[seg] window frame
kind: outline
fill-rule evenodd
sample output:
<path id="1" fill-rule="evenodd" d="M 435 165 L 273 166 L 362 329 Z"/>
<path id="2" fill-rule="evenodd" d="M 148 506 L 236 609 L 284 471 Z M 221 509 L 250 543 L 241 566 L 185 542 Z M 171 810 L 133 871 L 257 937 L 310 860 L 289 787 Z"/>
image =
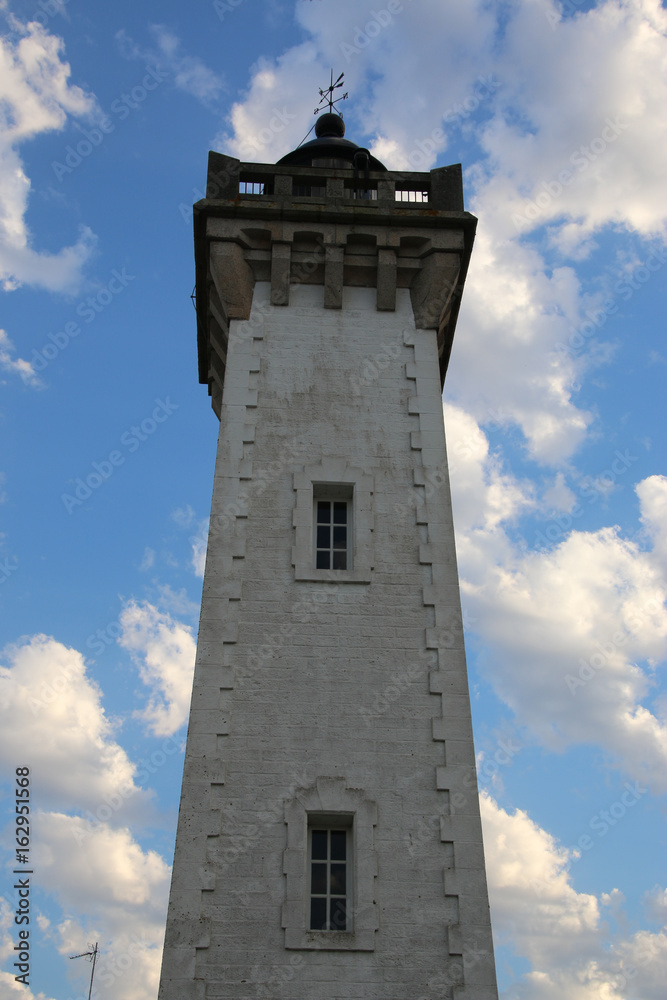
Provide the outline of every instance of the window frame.
<path id="1" fill-rule="evenodd" d="M 354 818 L 353 814 L 339 814 L 309 813 L 308 818 L 307 851 L 307 871 L 308 887 L 306 923 L 309 930 L 333 935 L 353 931 L 354 905 L 354 865 L 353 834 Z M 344 928 L 334 928 L 318 929 L 312 927 L 312 902 L 314 898 L 325 898 L 327 913 L 330 913 L 330 902 L 332 898 L 340 898 L 338 894 L 334 895 L 331 891 L 330 872 L 330 865 L 337 862 L 330 855 L 331 832 L 345 832 L 345 850 L 346 882 L 344 895 L 346 906 L 346 923 Z M 312 871 L 312 864 L 322 863 L 320 859 L 312 859 L 313 832 L 327 832 L 327 889 L 325 894 L 313 892 Z"/>
<path id="2" fill-rule="evenodd" d="M 318 569 L 319 553 L 327 550 L 331 558 L 329 567 L 321 567 L 338 572 L 346 572 L 352 570 L 354 566 L 354 549 L 353 542 L 354 536 L 353 513 L 354 504 L 353 485 L 349 484 L 335 484 L 313 483 L 313 537 L 314 568 Z M 335 507 L 331 511 L 332 517 L 328 523 L 331 529 L 331 535 L 328 547 L 318 545 L 319 527 L 323 525 L 320 521 L 319 504 L 323 502 L 332 505 L 345 503 L 346 507 L 345 525 L 346 533 L 346 540 L 344 549 L 336 549 L 335 542 L 336 517 Z M 333 567 L 334 558 L 337 551 L 345 551 L 345 568 Z"/>
<path id="3" fill-rule="evenodd" d="M 295 543 L 292 552 L 292 561 L 295 571 L 295 579 L 315 582 L 370 583 L 373 564 L 373 478 L 362 470 L 351 466 L 343 459 L 330 458 L 316 465 L 310 465 L 294 475 L 294 488 L 296 495 L 296 505 L 293 514 L 293 526 L 296 530 Z M 342 497 L 348 501 L 347 569 L 325 569 L 316 567 L 317 499 L 337 499 Z"/>
<path id="4" fill-rule="evenodd" d="M 344 950 L 373 951 L 375 946 L 375 932 L 378 926 L 377 909 L 374 899 L 374 880 L 377 874 L 377 857 L 374 848 L 374 827 L 377 822 L 377 807 L 361 789 L 347 789 L 344 778 L 320 777 L 312 787 L 297 790 L 295 797 L 285 803 L 285 822 L 287 826 L 287 844 L 283 859 L 283 870 L 286 877 L 286 897 L 282 913 L 282 925 L 285 931 L 285 948 L 289 950 Z M 347 882 L 348 894 L 347 930 L 315 930 L 310 927 L 311 875 L 310 869 L 311 849 L 310 830 L 324 827 L 347 828 L 349 837 Z"/>

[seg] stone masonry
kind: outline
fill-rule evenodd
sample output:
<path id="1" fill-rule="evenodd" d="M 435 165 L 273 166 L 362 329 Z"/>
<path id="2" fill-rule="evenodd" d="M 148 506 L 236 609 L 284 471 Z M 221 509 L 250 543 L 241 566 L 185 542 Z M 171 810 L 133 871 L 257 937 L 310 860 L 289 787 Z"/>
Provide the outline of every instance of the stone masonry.
<path id="1" fill-rule="evenodd" d="M 194 206 L 201 381 L 207 382 L 220 425 L 199 638 L 159 1000 L 497 1000 L 448 477 L 441 393 L 476 221 L 463 210 L 459 167 L 403 175 L 370 171 L 365 199 L 354 195 L 352 169 L 249 164 L 211 153 L 207 199 Z M 351 829 L 351 921 L 346 930 L 314 931 L 308 925 L 308 825 L 312 816 L 338 818 Z M 319 491 L 331 488 L 351 497 L 351 564 L 347 570 L 316 569 L 313 554 L 313 503 Z"/>

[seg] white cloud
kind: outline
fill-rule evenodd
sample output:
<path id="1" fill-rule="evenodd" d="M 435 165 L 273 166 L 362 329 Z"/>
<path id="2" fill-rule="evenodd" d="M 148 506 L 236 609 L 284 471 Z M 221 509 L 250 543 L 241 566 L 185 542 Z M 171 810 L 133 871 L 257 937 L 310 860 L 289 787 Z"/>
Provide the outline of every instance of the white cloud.
<path id="1" fill-rule="evenodd" d="M 15 936 L 17 927 L 14 923 L 14 914 L 6 899 L 0 897 L 0 962 L 4 963 L 8 961 L 10 957 L 15 958 L 14 948 L 17 941 Z M 0 1000 L 31 1000 L 47 1000 L 47 996 L 43 993 L 35 994 L 29 987 L 15 980 L 15 972 L 0 971 Z"/>
<path id="2" fill-rule="evenodd" d="M 4 330 L 0 329 L 0 368 L 6 371 L 20 376 L 25 384 L 29 385 L 34 388 L 40 388 L 43 384 L 30 362 L 20 358 L 13 358 L 14 345 Z"/>
<path id="3" fill-rule="evenodd" d="M 662 110 L 667 99 L 667 84 L 663 71 L 667 48 L 667 14 L 657 0 L 607 0 L 552 29 L 546 15 L 555 9 L 550 0 L 516 4 L 496 71 L 504 83 L 497 99 L 498 113 L 483 129 L 482 144 L 490 159 L 485 169 L 494 175 L 480 189 L 477 206 L 500 240 L 517 232 L 511 217 L 533 204 L 537 213 L 524 229 L 559 219 L 579 226 L 578 240 L 602 227 L 620 223 L 647 236 L 663 233 L 667 214 L 667 198 L 661 178 L 667 129 Z M 557 179 L 562 170 L 569 171 L 569 180 Z"/>
<path id="4" fill-rule="evenodd" d="M 637 486 L 637 493 L 639 497 L 641 506 L 641 519 L 645 529 L 653 544 L 654 552 L 660 557 L 664 571 L 667 575 L 667 479 L 663 476 L 651 476 Z"/>
<path id="5" fill-rule="evenodd" d="M 224 89 L 224 79 L 210 69 L 197 57 L 191 56 L 182 52 L 180 39 L 163 25 L 151 25 L 150 29 L 156 43 L 156 48 L 147 48 L 140 45 L 130 38 L 124 30 L 117 32 L 116 39 L 125 58 L 140 60 L 151 65 L 156 65 L 171 75 L 176 88 L 193 96 L 205 104 L 214 104 Z"/>
<path id="6" fill-rule="evenodd" d="M 507 428 L 514 424 L 520 427 L 526 439 L 530 456 L 542 462 L 561 464 L 582 444 L 592 420 L 591 414 L 578 408 L 572 397 L 573 387 L 583 374 L 583 362 L 557 347 L 567 344 L 579 305 L 579 285 L 573 270 L 563 266 L 546 275 L 544 259 L 536 251 L 515 242 L 496 247 L 484 233 L 476 242 L 462 306 L 461 325 L 466 334 L 458 337 L 448 378 L 455 400 L 482 422 L 493 422 Z"/>
<path id="7" fill-rule="evenodd" d="M 120 617 L 123 633 L 118 641 L 121 646 L 129 651 L 138 667 L 142 681 L 152 690 L 147 708 L 136 713 L 155 735 L 170 736 L 186 722 L 190 702 L 196 645 L 190 628 L 177 621 L 148 602 L 139 603 L 133 601 L 126 606 Z"/>
<path id="8" fill-rule="evenodd" d="M 506 944 L 530 963 L 530 970 L 502 994 L 504 1000 L 622 1000 L 629 995 L 648 1000 L 661 1000 L 667 969 L 667 936 L 663 930 L 657 933 L 641 931 L 628 937 L 612 939 L 603 918 L 606 905 L 619 906 L 622 901 L 617 889 L 601 896 L 578 892 L 573 888 L 568 868 L 577 855 L 559 846 L 551 835 L 520 810 L 510 815 L 489 796 L 482 794 L 481 803 L 490 903 L 496 944 Z"/>
<path id="9" fill-rule="evenodd" d="M 147 546 L 144 551 L 143 557 L 139 566 L 139 571 L 145 572 L 153 567 L 155 560 L 155 551 Z"/>
<path id="10" fill-rule="evenodd" d="M 667 925 L 667 889 L 657 885 L 654 888 L 645 894 L 645 906 L 649 919 L 657 923 Z"/>
<path id="11" fill-rule="evenodd" d="M 452 488 L 464 608 L 484 641 L 478 662 L 501 698 L 515 711 L 519 724 L 527 726 L 544 745 L 556 750 L 574 743 L 595 743 L 604 749 L 614 763 L 636 779 L 662 790 L 667 772 L 667 728 L 657 705 L 652 708 L 653 670 L 667 658 L 666 569 L 661 547 L 667 526 L 667 479 L 655 475 L 638 484 L 642 522 L 655 547 L 642 548 L 612 527 L 577 532 L 573 513 L 546 525 L 541 551 L 520 551 L 507 534 L 508 523 L 530 503 L 526 490 L 500 470 L 497 458 L 489 454 L 487 440 L 471 416 L 454 407 L 445 408 L 452 468 Z"/>
<path id="12" fill-rule="evenodd" d="M 552 485 L 546 489 L 543 495 L 543 499 L 546 506 L 545 509 L 559 513 L 569 513 L 576 505 L 577 498 L 575 493 L 566 485 L 564 474 L 559 471 Z"/>
<path id="13" fill-rule="evenodd" d="M 233 106 L 228 126 L 217 139 L 219 148 L 243 158 L 272 161 L 296 146 L 312 117 L 307 95 L 323 85 L 319 65 L 344 65 L 349 92 L 348 135 L 353 139 L 355 118 L 372 137 L 371 148 L 393 169 L 428 169 L 445 156 L 450 137 L 462 130 L 479 145 L 479 156 L 466 173 L 474 194 L 469 206 L 481 219 L 465 295 L 450 379 L 458 403 L 479 420 L 520 427 L 532 459 L 562 466 L 590 434 L 594 416 L 579 405 L 575 393 L 590 367 L 608 362 L 613 349 L 605 340 L 603 328 L 609 316 L 598 312 L 621 276 L 602 276 L 595 295 L 582 290 L 573 269 L 563 264 L 562 255 L 577 261 L 594 250 L 594 233 L 622 227 L 648 237 L 664 233 L 667 208 L 663 174 L 667 85 L 662 68 L 667 54 L 666 13 L 657 0 L 608 0 L 559 23 L 560 8 L 550 0 L 517 3 L 510 10 L 478 2 L 457 5 L 405 4 L 394 14 L 367 0 L 337 7 L 335 19 L 326 4 L 302 3 L 295 10 L 309 38 L 275 59 L 256 62 L 246 94 Z M 541 251 L 522 242 L 521 236 L 547 224 L 548 241 Z M 535 201 L 535 211 L 522 224 L 513 219 Z M 567 167 L 572 177 L 558 181 L 558 173 Z M 597 310 L 598 326 L 590 324 L 589 312 Z"/>
<path id="14" fill-rule="evenodd" d="M 156 851 L 142 849 L 125 824 L 145 822 L 153 813 L 151 797 L 135 783 L 143 777 L 114 738 L 114 730 L 102 707 L 101 693 L 88 676 L 82 654 L 46 636 L 34 636 L 4 650 L 9 666 L 0 668 L 0 758 L 16 761 L 16 747 L 30 747 L 31 782 L 36 811 L 30 854 L 39 873 L 39 889 L 58 901 L 64 915 L 60 922 L 44 919 L 38 922 L 43 935 L 56 944 L 65 962 L 71 954 L 86 951 L 92 939 L 100 941 L 101 952 L 96 973 L 96 990 L 109 1000 L 121 994 L 129 1000 L 154 1000 L 157 990 L 169 881 L 169 867 Z M 0 972 L 0 998 L 15 998 L 16 986 L 10 974 Z M 6 951 L 6 939 L 0 932 L 0 958 Z M 22 995 L 32 1000 L 33 994 L 21 987 Z M 171 752 L 163 743 L 163 761 Z M 83 815 L 65 814 L 63 808 Z M 34 1000 L 47 1000 L 41 992 Z"/>
<path id="15" fill-rule="evenodd" d="M 121 995 L 128 1000 L 154 1000 L 157 993 L 170 875 L 170 868 L 155 851 L 142 849 L 127 829 L 113 829 L 102 823 L 93 828 L 81 818 L 54 812 L 40 814 L 37 826 L 39 834 L 33 848 L 34 861 L 39 871 L 40 887 L 57 899 L 65 916 L 49 933 L 63 958 L 88 951 L 92 940 L 100 943 L 100 954 L 96 964 L 95 989 L 100 997 L 112 999 Z M 80 972 L 82 980 L 89 980 L 89 967 L 82 961 Z"/>
<path id="16" fill-rule="evenodd" d="M 194 572 L 197 577 L 203 578 L 205 569 L 208 540 L 209 520 L 205 519 L 200 523 L 197 534 L 192 539 L 192 567 Z"/>
<path id="17" fill-rule="evenodd" d="M 209 528 L 209 518 L 198 520 L 193 508 L 189 505 L 185 508 L 178 508 L 173 511 L 172 516 L 177 525 L 183 529 L 194 528 L 196 532 L 190 539 L 192 550 L 191 564 L 195 575 L 201 578 L 204 574 Z"/>
<path id="18" fill-rule="evenodd" d="M 55 812 L 41 815 L 39 840 L 35 846 L 35 864 L 39 866 L 41 885 L 49 891 L 57 891 L 66 908 L 76 907 L 80 911 L 88 911 L 91 898 L 91 886 L 95 889 L 95 907 L 105 909 L 109 917 L 114 917 L 114 910 L 124 914 L 127 907 L 143 907 L 161 915 L 166 904 L 169 868 L 155 851 L 144 852 L 126 828 L 113 829 L 102 822 L 92 829 L 85 819 Z"/>
<path id="19" fill-rule="evenodd" d="M 54 254 L 35 250 L 25 219 L 31 186 L 17 149 L 22 143 L 42 133 L 63 129 L 69 116 L 86 118 L 97 109 L 94 97 L 69 82 L 70 66 L 62 60 L 63 41 L 50 33 L 35 21 L 25 26 L 10 16 L 15 35 L 0 39 L 0 101 L 4 110 L 0 123 L 0 277 L 6 291 L 25 283 L 54 291 L 75 292 L 81 284 L 82 270 L 95 245 L 94 233 L 82 226 L 77 243 Z"/>
<path id="20" fill-rule="evenodd" d="M 576 394 L 587 373 L 613 355 L 604 330 L 609 314 L 599 311 L 615 279 L 601 278 L 590 293 L 560 254 L 578 259 L 594 250 L 594 233 L 620 225 L 645 237 L 661 232 L 667 212 L 662 173 L 665 130 L 662 64 L 667 50 L 663 32 L 667 15 L 656 0 L 607 0 L 559 25 L 558 8 L 549 0 L 513 5 L 497 45 L 500 9 L 474 3 L 459 6 L 409 5 L 387 20 L 371 2 L 340 6 L 334 19 L 322 4 L 301 4 L 296 11 L 309 40 L 253 67 L 247 94 L 232 108 L 232 135 L 220 137 L 221 148 L 254 159 L 275 160 L 301 138 L 295 123 L 272 129 L 276 93 L 298 120 L 307 120 L 303 91 L 322 83 L 312 66 L 346 60 L 346 85 L 355 98 L 347 117 L 360 118 L 390 167 L 431 167 L 458 128 L 479 141 L 480 158 L 468 173 L 480 225 L 467 283 L 448 383 L 456 405 L 446 411 L 465 609 L 479 625 L 487 651 L 485 665 L 497 692 L 546 746 L 595 741 L 634 777 L 661 786 L 667 754 L 667 731 L 651 701 L 653 664 L 664 660 L 667 625 L 663 604 L 666 581 L 660 562 L 665 536 L 663 481 L 654 476 L 638 486 L 645 534 L 653 544 L 644 549 L 611 527 L 589 532 L 575 531 L 570 459 L 595 428 L 594 415 L 579 405 Z M 479 423 L 506 430 L 520 427 L 530 457 L 561 470 L 543 492 L 506 474 L 499 455 L 491 453 Z M 532 508 L 554 510 L 552 541 L 543 552 L 521 552 L 509 537 L 508 525 Z M 542 192 L 534 219 L 517 227 L 511 216 Z M 528 245 L 523 234 L 547 223 L 550 231 L 545 246 Z M 552 174 L 561 161 L 573 174 L 569 184 Z M 584 156 L 582 144 L 591 148 L 587 167 L 569 161 Z M 578 680 L 581 668 L 588 681 L 568 688 L 567 674 Z M 599 492 L 615 485 L 602 477 L 595 487 Z M 491 84 L 480 90 L 480 66 Z M 619 242 L 621 261 L 629 249 Z"/>
<path id="21" fill-rule="evenodd" d="M 6 760 L 15 759 L 17 746 L 30 746 L 30 765 L 34 773 L 33 781 L 42 806 L 59 805 L 65 800 L 71 808 L 94 813 L 105 803 L 118 802 L 124 804 L 121 815 L 137 817 L 148 808 L 148 797 L 135 783 L 136 769 L 121 746 L 114 740 L 114 729 L 104 710 L 100 691 L 87 675 L 84 659 L 79 652 L 43 635 L 36 635 L 2 651 L 10 666 L 0 668 L 0 755 Z"/>

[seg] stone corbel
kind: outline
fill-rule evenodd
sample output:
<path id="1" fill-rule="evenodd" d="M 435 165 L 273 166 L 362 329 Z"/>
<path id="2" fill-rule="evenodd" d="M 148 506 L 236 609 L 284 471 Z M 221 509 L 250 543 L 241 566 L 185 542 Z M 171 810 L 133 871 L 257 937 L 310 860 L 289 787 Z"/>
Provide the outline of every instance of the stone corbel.
<path id="1" fill-rule="evenodd" d="M 411 284 L 410 291 L 415 323 L 417 329 L 438 329 L 443 315 L 456 286 L 460 270 L 460 257 L 458 253 L 439 252 L 435 251 L 425 258 L 418 273 Z"/>
<path id="2" fill-rule="evenodd" d="M 287 306 L 289 302 L 289 292 L 291 257 L 291 244 L 283 242 L 273 242 L 271 250 L 271 304 L 277 306 Z"/>
<path id="3" fill-rule="evenodd" d="M 343 276 L 344 254 L 344 248 L 337 246 L 326 246 L 325 252 L 324 308 L 335 309 L 342 309 Z"/>
<path id="4" fill-rule="evenodd" d="M 396 305 L 396 285 L 397 281 L 396 260 L 396 253 L 394 249 L 388 248 L 379 248 L 378 253 L 377 284 L 377 309 L 381 311 L 395 311 Z"/>
<path id="5" fill-rule="evenodd" d="M 247 320 L 250 315 L 255 281 L 252 271 L 245 259 L 243 248 L 236 243 L 222 241 L 210 243 L 209 268 L 217 293 L 225 307 L 229 319 Z"/>

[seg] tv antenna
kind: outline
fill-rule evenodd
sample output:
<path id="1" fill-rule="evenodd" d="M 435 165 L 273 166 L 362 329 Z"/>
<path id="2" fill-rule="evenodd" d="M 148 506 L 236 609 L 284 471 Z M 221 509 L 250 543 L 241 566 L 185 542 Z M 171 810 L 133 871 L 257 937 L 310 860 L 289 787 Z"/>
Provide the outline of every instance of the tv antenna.
<path id="1" fill-rule="evenodd" d="M 96 942 L 92 950 L 75 956 L 70 956 L 70 960 L 85 957 L 92 959 L 92 966 L 89 992 L 88 996 L 88 1000 L 91 1000 L 95 967 L 97 956 L 99 952 L 98 943 Z"/>
<path id="2" fill-rule="evenodd" d="M 335 82 L 333 80 L 333 70 L 331 70 L 331 79 L 330 86 L 324 90 L 319 88 L 319 92 L 321 99 L 319 105 L 328 105 L 328 109 L 329 113 L 333 112 L 335 104 L 342 100 L 347 99 L 348 95 L 347 92 L 333 100 L 333 94 L 335 90 L 343 87 L 343 82 L 344 72 L 341 73 Z M 324 110 L 324 106 L 320 106 L 314 110 L 316 116 L 320 111 Z M 342 117 L 341 112 L 336 108 L 336 112 Z"/>

